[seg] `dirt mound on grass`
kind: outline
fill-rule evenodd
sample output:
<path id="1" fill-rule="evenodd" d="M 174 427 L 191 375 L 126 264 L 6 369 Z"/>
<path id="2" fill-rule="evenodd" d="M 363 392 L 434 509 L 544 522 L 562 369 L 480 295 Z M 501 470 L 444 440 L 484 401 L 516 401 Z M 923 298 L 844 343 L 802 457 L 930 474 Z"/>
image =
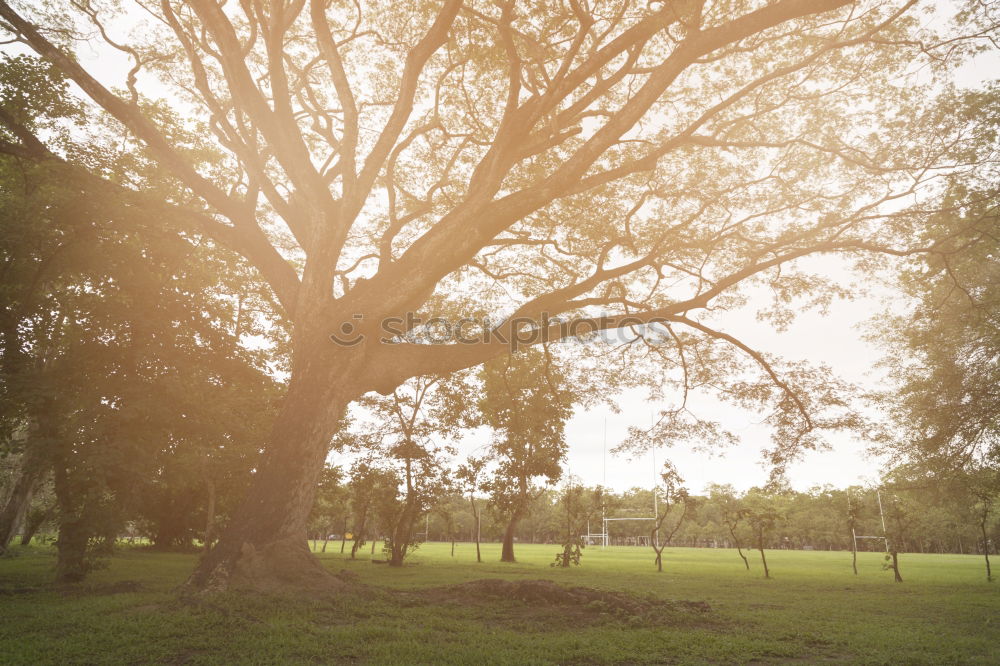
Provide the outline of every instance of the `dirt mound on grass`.
<path id="1" fill-rule="evenodd" d="M 554 624 L 590 624 L 617 620 L 632 626 L 651 626 L 705 624 L 712 609 L 706 602 L 669 600 L 585 587 L 565 587 L 548 580 L 518 580 L 484 579 L 423 590 L 424 599 L 434 603 L 449 603 L 465 606 L 475 606 L 493 611 L 504 620 L 537 624 L 536 629 L 543 630 Z"/>

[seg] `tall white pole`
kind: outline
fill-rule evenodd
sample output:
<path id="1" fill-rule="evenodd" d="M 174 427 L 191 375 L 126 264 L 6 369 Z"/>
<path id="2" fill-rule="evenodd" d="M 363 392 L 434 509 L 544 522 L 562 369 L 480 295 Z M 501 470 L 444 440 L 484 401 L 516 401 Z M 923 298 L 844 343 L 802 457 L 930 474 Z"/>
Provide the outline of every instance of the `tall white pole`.
<path id="1" fill-rule="evenodd" d="M 652 489 L 654 509 L 654 515 L 656 522 L 654 525 L 658 524 L 658 508 L 657 485 L 656 463 L 655 452 L 655 445 L 651 445 L 651 454 L 653 478 L 653 484 Z M 655 546 L 659 548 L 659 530 L 655 529 Z M 654 425 L 654 419 L 652 411 L 651 414 L 651 432 Z"/>
<path id="2" fill-rule="evenodd" d="M 882 524 L 885 547 L 887 554 L 889 551 L 889 547 L 886 527 L 883 509 L 882 506 L 880 494 L 880 489 L 877 489 L 877 498 L 880 512 L 880 516 Z"/>
<path id="3" fill-rule="evenodd" d="M 607 488 L 606 477 L 606 455 L 607 433 L 607 416 L 604 420 L 603 439 L 603 469 L 602 486 L 605 493 Z M 606 513 L 606 502 L 602 494 L 602 548 L 608 547 L 608 537 Z"/>

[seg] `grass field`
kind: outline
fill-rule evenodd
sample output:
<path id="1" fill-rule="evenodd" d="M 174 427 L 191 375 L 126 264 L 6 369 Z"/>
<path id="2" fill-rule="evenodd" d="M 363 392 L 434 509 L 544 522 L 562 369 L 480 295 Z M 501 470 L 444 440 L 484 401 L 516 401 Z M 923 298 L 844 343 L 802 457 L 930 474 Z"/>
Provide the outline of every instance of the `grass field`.
<path id="1" fill-rule="evenodd" d="M 851 574 L 850 553 L 768 551 L 773 579 L 765 580 L 757 560 L 748 573 L 733 550 L 674 548 L 665 552 L 665 573 L 656 574 L 649 548 L 586 548 L 581 567 L 565 570 L 549 568 L 556 547 L 519 545 L 517 564 L 499 564 L 499 545 L 484 544 L 484 564 L 474 562 L 474 546 L 459 543 L 454 560 L 447 544 L 425 544 L 413 556 L 410 565 L 399 570 L 346 559 L 336 552 L 320 555 L 331 570 L 355 572 L 358 591 L 332 597 L 321 595 L 278 596 L 244 593 L 197 601 L 181 600 L 174 590 L 194 565 L 195 556 L 126 549 L 78 589 L 49 586 L 54 559 L 48 548 L 29 548 L 16 557 L 0 559 L 0 663 L 316 663 L 341 662 L 408 663 L 772 663 L 784 661 L 882 663 L 1000 663 L 1000 583 L 987 584 L 979 556 L 905 554 L 900 561 L 904 584 L 895 584 L 876 553 L 859 554 L 860 576 Z M 512 598 L 473 602 L 434 598 L 428 589 L 482 578 L 549 579 L 567 586 L 586 586 L 666 599 L 707 602 L 710 611 L 668 610 L 638 619 L 603 611 L 601 605 L 580 609 L 524 603 Z"/>

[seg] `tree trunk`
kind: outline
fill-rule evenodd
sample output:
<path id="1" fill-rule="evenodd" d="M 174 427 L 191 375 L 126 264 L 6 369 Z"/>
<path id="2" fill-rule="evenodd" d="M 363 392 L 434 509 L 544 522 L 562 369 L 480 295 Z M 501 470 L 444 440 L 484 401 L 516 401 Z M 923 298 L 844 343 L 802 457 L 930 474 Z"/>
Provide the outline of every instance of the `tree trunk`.
<path id="1" fill-rule="evenodd" d="M 212 541 L 214 538 L 215 527 L 216 495 L 215 485 L 206 471 L 204 479 L 206 484 L 207 497 L 206 516 L 206 523 L 204 533 L 204 541 L 203 548 L 206 553 L 212 549 Z"/>
<path id="2" fill-rule="evenodd" d="M 895 549 L 891 553 L 892 567 L 894 574 L 894 578 L 895 582 L 899 583 L 904 582 L 902 578 L 899 571 L 898 557 L 898 553 Z"/>
<path id="3" fill-rule="evenodd" d="M 74 583 L 83 580 L 88 570 L 86 559 L 89 535 L 84 521 L 78 518 L 69 518 L 65 517 L 61 520 L 57 544 L 56 583 Z"/>
<path id="4" fill-rule="evenodd" d="M 368 506 L 366 503 L 362 508 L 359 513 L 350 555 L 350 559 L 354 560 L 359 549 L 364 543 L 367 527 L 367 520 Z"/>
<path id="5" fill-rule="evenodd" d="M 188 590 L 222 590 L 234 587 L 265 589 L 294 586 L 315 588 L 318 583 L 334 587 L 342 585 L 308 549 L 306 526 L 320 472 L 347 402 L 342 385 L 338 387 L 329 366 L 311 357 L 302 362 L 308 367 L 293 369 L 293 378 L 248 492 L 212 551 L 205 555 L 187 582 Z M 315 351 L 320 358 L 324 349 Z"/>
<path id="6" fill-rule="evenodd" d="M 34 479 L 27 479 L 25 474 L 21 472 L 11 494 L 0 513 L 0 553 L 4 552 L 15 535 L 21 527 L 31 500 L 34 483 Z"/>
<path id="7" fill-rule="evenodd" d="M 767 564 L 764 550 L 763 541 L 762 537 L 758 537 L 758 548 L 761 558 L 763 566 L 766 580 L 770 578 L 769 573 L 769 569 Z"/>
<path id="8" fill-rule="evenodd" d="M 989 541 L 986 526 L 986 520 L 984 519 L 981 523 L 981 528 L 983 539 L 983 550 L 984 554 L 987 577 L 988 582 L 992 582 L 991 566 L 989 558 Z"/>
<path id="9" fill-rule="evenodd" d="M 511 517 L 505 530 L 502 546 L 501 562 L 516 562 L 514 551 L 514 538 L 516 529 L 524 515 L 527 507 L 528 501 L 526 494 L 526 484 L 522 483 L 522 496 L 512 512 Z"/>
<path id="10" fill-rule="evenodd" d="M 406 458 L 406 496 L 403 511 L 393 530 L 392 536 L 389 566 L 402 567 L 412 536 L 413 525 L 418 517 L 416 500 L 412 484 L 412 459 Z"/>
<path id="11" fill-rule="evenodd" d="M 53 511 L 51 507 L 45 511 L 39 512 L 37 516 L 30 516 L 25 520 L 20 543 L 21 546 L 28 546 L 38 530 L 52 515 Z"/>
<path id="12" fill-rule="evenodd" d="M 505 531 L 502 544 L 501 562 L 516 562 L 513 545 L 515 529 L 519 518 L 516 511 L 508 523 Z"/>
<path id="13" fill-rule="evenodd" d="M 476 552 L 477 564 L 482 562 L 481 556 L 480 543 L 481 515 L 477 508 L 474 499 L 470 499 L 475 520 L 474 531 L 474 537 L 476 548 Z"/>
<path id="14" fill-rule="evenodd" d="M 742 559 L 745 564 L 746 570 L 750 571 L 749 563 L 747 557 L 743 554 L 739 540 L 735 533 L 735 526 L 729 526 L 730 533 L 733 538 L 735 546 L 741 559 Z"/>
<path id="15" fill-rule="evenodd" d="M 44 457 L 41 446 L 29 442 L 23 457 L 17 479 L 9 496 L 0 513 L 0 553 L 4 552 L 15 534 L 22 525 L 36 487 L 44 475 L 45 470 Z"/>

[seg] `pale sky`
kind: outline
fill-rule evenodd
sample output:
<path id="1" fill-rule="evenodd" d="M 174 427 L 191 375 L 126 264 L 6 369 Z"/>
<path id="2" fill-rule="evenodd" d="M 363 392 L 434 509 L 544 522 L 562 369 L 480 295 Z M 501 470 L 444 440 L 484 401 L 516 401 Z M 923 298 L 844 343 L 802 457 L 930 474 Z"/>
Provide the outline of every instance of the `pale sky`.
<path id="1" fill-rule="evenodd" d="M 743 311 L 712 320 L 715 324 L 759 350 L 779 354 L 786 359 L 829 364 L 841 378 L 871 389 L 880 387 L 880 375 L 873 367 L 880 353 L 861 338 L 860 325 L 887 306 L 885 289 L 878 294 L 848 302 L 834 302 L 827 317 L 813 312 L 804 313 L 784 333 L 778 334 L 756 321 L 751 311 Z M 655 475 L 650 454 L 635 460 L 612 455 L 611 449 L 623 439 L 629 426 L 647 426 L 656 406 L 643 402 L 643 395 L 631 393 L 618 397 L 622 412 L 616 414 L 605 408 L 578 411 L 568 425 L 567 437 L 570 444 L 568 471 L 587 484 L 604 483 L 617 491 L 636 486 L 650 487 Z M 756 416 L 727 406 L 716 406 L 717 414 L 702 411 L 703 416 L 714 416 L 742 438 L 741 445 L 711 456 L 680 446 L 656 452 L 656 467 L 668 454 L 694 491 L 700 491 L 707 482 L 730 483 L 741 490 L 765 482 L 769 471 L 760 464 L 760 448 L 770 443 L 767 430 L 754 424 Z M 802 490 L 819 483 L 839 486 L 876 481 L 880 467 L 878 461 L 865 456 L 865 445 L 850 433 L 831 434 L 832 451 L 811 453 L 789 468 L 789 479 L 794 487 Z M 120 87 L 129 66 L 120 53 L 104 48 L 83 48 L 79 51 L 83 65 L 108 85 Z M 960 73 L 960 83 L 971 86 L 994 77 L 1000 63 L 995 50 L 966 65 Z M 461 447 L 463 454 L 489 441 L 487 432 L 471 432 Z M 832 259 L 815 259 L 824 270 L 843 275 L 846 280 L 858 279 Z M 156 92 L 156 83 L 143 76 L 143 86 L 147 94 Z M 6 51 L 23 52 L 23 46 L 4 46 Z M 948 14 L 949 2 L 939 3 L 942 14 Z M 706 410 L 714 407 L 704 402 Z"/>
<path id="2" fill-rule="evenodd" d="M 705 397 L 692 396 L 690 402 L 700 417 L 717 419 L 742 440 L 739 445 L 706 453 L 683 444 L 636 457 L 612 454 L 612 449 L 626 437 L 629 426 L 648 427 L 657 405 L 646 402 L 644 391 L 632 391 L 615 396 L 620 408 L 619 414 L 604 406 L 578 410 L 567 426 L 569 452 L 567 470 L 587 485 L 602 484 L 619 491 L 636 486 L 650 488 L 654 478 L 654 454 L 657 473 L 665 456 L 672 460 L 692 491 L 699 492 L 709 483 L 728 483 L 740 490 L 765 483 L 770 470 L 761 464 L 761 449 L 770 445 L 770 429 L 756 424 L 761 416 Z M 786 360 L 801 360 L 830 366 L 841 379 L 860 385 L 865 392 L 882 387 L 882 371 L 874 367 L 882 352 L 864 340 L 862 326 L 874 314 L 892 306 L 892 291 L 869 287 L 870 295 L 850 301 L 835 301 L 826 316 L 810 310 L 800 314 L 784 333 L 777 333 L 768 325 L 756 321 L 754 306 L 711 319 L 713 324 L 761 351 L 779 355 Z M 867 445 L 852 433 L 838 432 L 827 435 L 832 450 L 808 453 L 802 461 L 791 465 L 787 474 L 792 486 L 803 491 L 814 485 L 830 484 L 840 487 L 878 481 L 880 462 L 866 454 Z M 800 266 L 811 266 L 827 275 L 842 275 L 844 283 L 859 279 L 839 259 L 822 256 Z M 462 457 L 489 441 L 489 432 L 482 429 L 470 433 L 459 448 Z"/>

